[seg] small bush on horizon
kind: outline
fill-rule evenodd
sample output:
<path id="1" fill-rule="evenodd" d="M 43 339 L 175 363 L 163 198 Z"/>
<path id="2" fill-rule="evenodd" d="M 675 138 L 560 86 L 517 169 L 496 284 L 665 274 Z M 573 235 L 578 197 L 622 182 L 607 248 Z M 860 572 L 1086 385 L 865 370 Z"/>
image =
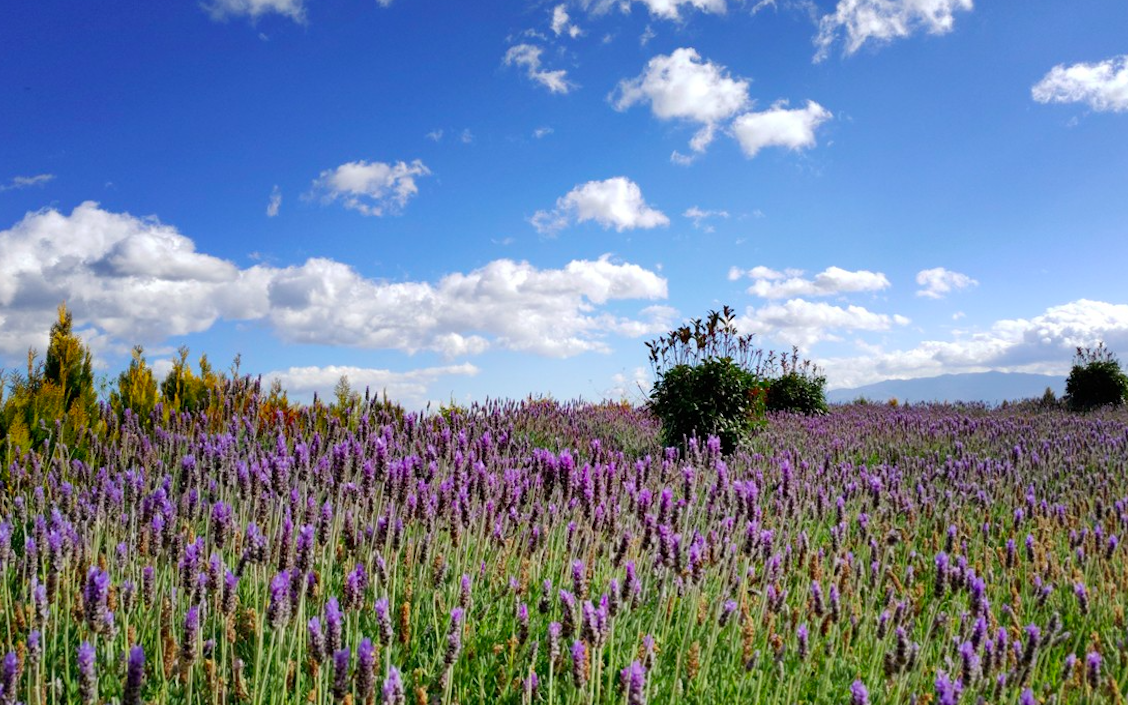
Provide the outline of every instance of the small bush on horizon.
<path id="1" fill-rule="evenodd" d="M 656 381 L 651 391 L 648 407 L 661 420 L 663 444 L 685 450 L 688 438 L 714 435 L 720 438 L 722 453 L 731 453 L 763 419 L 768 384 L 763 375 L 764 362 L 761 350 L 752 345 L 752 335 L 740 335 L 735 326 L 735 311 L 726 305 L 721 311 L 710 311 L 704 319 L 696 319 L 646 344 Z"/>
<path id="2" fill-rule="evenodd" d="M 767 393 L 766 406 L 768 411 L 792 412 L 808 415 L 821 415 L 829 412 L 824 389 L 827 380 L 810 360 L 800 360 L 798 349 L 793 347 L 791 355 L 783 355 L 780 360 L 781 374 L 770 381 Z"/>
<path id="3" fill-rule="evenodd" d="M 1128 379 L 1114 354 L 1101 342 L 1095 348 L 1077 347 L 1071 371 L 1066 383 L 1066 401 L 1070 409 L 1076 411 L 1087 411 L 1103 406 L 1118 406 L 1128 400 Z"/>

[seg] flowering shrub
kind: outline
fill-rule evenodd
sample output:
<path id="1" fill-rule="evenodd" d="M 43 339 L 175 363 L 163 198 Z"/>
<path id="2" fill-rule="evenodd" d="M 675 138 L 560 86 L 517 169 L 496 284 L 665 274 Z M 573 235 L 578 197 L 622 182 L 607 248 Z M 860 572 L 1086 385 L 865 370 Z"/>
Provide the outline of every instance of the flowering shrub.
<path id="1" fill-rule="evenodd" d="M 1066 384 L 1067 401 L 1071 409 L 1083 411 L 1106 405 L 1118 406 L 1128 400 L 1128 379 L 1115 356 L 1101 343 L 1095 348 L 1077 348 L 1074 363 Z"/>
<path id="2" fill-rule="evenodd" d="M 688 439 L 712 435 L 719 438 L 723 452 L 731 453 L 763 417 L 766 384 L 761 377 L 761 352 L 752 345 L 752 335 L 741 336 L 735 327 L 734 312 L 727 306 L 720 311 L 711 311 L 704 320 L 697 319 L 647 344 L 656 380 L 650 395 L 649 408 L 663 423 L 663 442 L 668 446 L 685 449 Z"/>

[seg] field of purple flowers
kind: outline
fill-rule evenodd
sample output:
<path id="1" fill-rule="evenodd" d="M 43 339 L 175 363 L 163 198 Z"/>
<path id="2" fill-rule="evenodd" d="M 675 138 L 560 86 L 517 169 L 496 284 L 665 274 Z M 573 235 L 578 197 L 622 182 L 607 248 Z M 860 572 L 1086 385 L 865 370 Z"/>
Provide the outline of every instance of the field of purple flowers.
<path id="1" fill-rule="evenodd" d="M 0 480 L 0 703 L 548 703 L 1119 703 L 1128 684 L 1128 561 L 1119 540 L 1128 530 L 1128 417 L 1122 411 L 1078 415 L 1026 408 L 848 406 L 821 417 L 773 416 L 742 451 L 722 458 L 712 440 L 692 445 L 685 456 L 659 448 L 656 422 L 631 407 L 534 401 L 491 404 L 453 413 L 400 416 L 373 402 L 340 419 L 306 410 L 283 423 L 264 423 L 252 397 L 250 405 L 212 419 L 203 413 L 112 424 L 80 460 L 61 443 L 40 454 L 9 451 Z"/>

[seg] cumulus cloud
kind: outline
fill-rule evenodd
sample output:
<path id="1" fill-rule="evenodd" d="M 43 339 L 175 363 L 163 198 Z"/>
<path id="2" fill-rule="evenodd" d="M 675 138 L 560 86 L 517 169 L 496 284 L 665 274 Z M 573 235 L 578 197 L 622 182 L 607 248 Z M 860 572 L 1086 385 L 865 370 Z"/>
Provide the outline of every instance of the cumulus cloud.
<path id="1" fill-rule="evenodd" d="M 1041 103 L 1087 103 L 1092 110 L 1103 112 L 1128 112 L 1128 54 L 1095 63 L 1078 63 L 1067 66 L 1062 64 L 1056 66 L 1032 88 L 1032 98 Z"/>
<path id="2" fill-rule="evenodd" d="M 621 81 L 609 98 L 616 109 L 622 111 L 636 104 L 649 104 L 655 117 L 665 120 L 676 119 L 696 123 L 702 126 L 691 141 L 691 149 L 702 152 L 714 138 L 717 124 L 727 120 L 749 104 L 748 80 L 730 77 L 725 67 L 703 60 L 694 48 L 679 48 L 670 54 L 653 57 L 639 76 Z"/>
<path id="3" fill-rule="evenodd" d="M 582 33 L 580 27 L 572 22 L 565 4 L 559 4 L 554 7 L 552 15 L 551 28 L 554 34 L 558 37 L 565 34 L 573 38 L 579 37 Z"/>
<path id="4" fill-rule="evenodd" d="M 553 234 L 573 223 L 595 221 L 606 229 L 612 227 L 619 231 L 638 228 L 649 229 L 670 224 L 668 217 L 646 203 L 638 185 L 625 177 L 619 176 L 600 181 L 591 181 L 577 186 L 564 196 L 557 199 L 556 206 L 552 211 L 537 211 L 530 221 L 540 233 Z"/>
<path id="5" fill-rule="evenodd" d="M 744 276 L 754 280 L 747 293 L 763 298 L 778 299 L 802 296 L 831 296 L 851 293 L 880 291 L 890 287 L 890 282 L 883 273 L 865 270 L 849 271 L 833 265 L 809 279 L 803 278 L 801 270 L 786 270 L 782 272 L 759 266 L 745 272 L 735 268 L 730 269 L 729 279 L 734 281 Z"/>
<path id="6" fill-rule="evenodd" d="M 939 267 L 920 271 L 916 276 L 916 283 L 922 287 L 915 295 L 935 299 L 940 299 L 955 290 L 960 290 L 978 285 L 979 282 L 964 274 L 948 270 L 942 267 Z"/>
<path id="7" fill-rule="evenodd" d="M 707 232 L 713 232 L 714 228 L 706 222 L 710 219 L 719 218 L 727 219 L 731 216 L 727 211 L 721 210 L 704 210 L 694 206 L 688 209 L 683 213 L 683 217 L 693 220 L 694 229 L 701 229 Z"/>
<path id="8" fill-rule="evenodd" d="M 275 217 L 278 215 L 280 208 L 282 199 L 282 195 L 279 187 L 275 185 L 272 190 L 266 212 L 267 217 Z"/>
<path id="9" fill-rule="evenodd" d="M 67 215 L 51 209 L 30 214 L 0 236 L 0 353 L 19 356 L 31 346 L 43 351 L 56 305 L 65 300 L 75 315 L 76 327 L 86 338 L 125 350 L 134 343 L 157 344 L 176 336 L 205 331 L 220 320 L 260 322 L 283 341 L 405 351 L 435 351 L 451 358 L 498 348 L 558 357 L 608 349 L 605 339 L 611 335 L 648 335 L 672 317 L 666 308 L 650 306 L 634 317 L 616 315 L 606 309 L 612 302 L 632 300 L 658 301 L 667 297 L 667 280 L 637 265 L 612 261 L 609 257 L 572 261 L 562 268 L 544 269 L 503 258 L 467 273 L 450 273 L 436 282 L 387 282 L 368 279 L 346 264 L 319 257 L 282 269 L 261 264 L 246 268 L 196 250 L 192 240 L 159 220 L 106 211 L 89 201 Z"/>
<path id="10" fill-rule="evenodd" d="M 330 398 L 336 385 L 342 376 L 347 377 L 351 388 L 359 393 L 368 388 L 371 394 L 380 396 L 384 394 L 409 408 L 422 407 L 427 398 L 428 390 L 441 378 L 451 376 L 476 376 L 480 370 L 470 362 L 454 365 L 429 367 L 400 372 L 383 369 L 348 366 L 324 366 L 294 367 L 265 373 L 262 378 L 268 383 L 277 379 L 292 398 L 311 398 L 315 394 L 322 398 Z"/>
<path id="11" fill-rule="evenodd" d="M 737 325 L 744 332 L 763 335 L 784 344 L 807 348 L 821 340 L 837 340 L 836 331 L 887 331 L 894 325 L 906 325 L 911 321 L 903 316 L 875 313 L 863 307 L 852 305 L 844 307 L 822 302 L 812 302 L 796 298 L 781 304 L 772 304 L 758 308 L 750 308 L 745 315 L 737 319 Z"/>
<path id="12" fill-rule="evenodd" d="M 417 192 L 416 178 L 431 175 L 430 170 L 418 159 L 409 163 L 402 161 L 392 164 L 380 162 L 354 161 L 322 172 L 313 183 L 310 194 L 326 203 L 341 201 L 345 207 L 369 216 L 381 216 L 387 213 L 398 213 Z"/>
<path id="13" fill-rule="evenodd" d="M 821 61 L 827 57 L 834 43 L 844 35 L 846 55 L 853 54 L 868 42 L 886 43 L 899 38 L 905 38 L 920 30 L 939 36 L 953 30 L 956 12 L 973 10 L 973 0 L 839 0 L 834 12 L 821 17 L 815 43 L 817 50 L 815 61 Z"/>
<path id="14" fill-rule="evenodd" d="M 508 66 L 515 66 L 525 69 L 528 78 L 544 86 L 552 93 L 566 94 L 576 86 L 567 80 L 567 73 L 564 69 L 549 71 L 541 68 L 542 48 L 531 44 L 521 43 L 509 48 L 504 58 L 504 63 Z"/>
<path id="15" fill-rule="evenodd" d="M 1082 299 L 1050 308 L 1031 319 L 1006 319 L 995 322 L 989 329 L 979 332 L 959 332 L 950 340 L 926 340 L 910 348 L 890 351 L 872 350 L 861 356 L 828 358 L 818 361 L 827 372 L 832 387 L 855 387 L 890 378 L 906 379 L 952 373 L 998 371 L 1065 375 L 1068 371 L 1075 347 L 1092 346 L 1102 341 L 1115 350 L 1128 348 L 1128 305 Z"/>
<path id="16" fill-rule="evenodd" d="M 12 190 L 16 190 L 36 186 L 42 186 L 56 178 L 54 174 L 40 174 L 33 176 L 16 176 L 7 184 L 0 184 L 0 192 Z"/>
<path id="17" fill-rule="evenodd" d="M 786 101 L 776 102 L 769 110 L 758 112 L 750 112 L 739 116 L 733 121 L 731 129 L 747 157 L 754 158 L 764 147 L 779 146 L 794 150 L 799 150 L 815 146 L 816 142 L 815 131 L 820 125 L 833 117 L 832 113 L 814 101 L 808 101 L 804 108 L 788 109 Z"/>
<path id="18" fill-rule="evenodd" d="M 304 0 L 213 0 L 202 3 L 202 7 L 209 13 L 213 20 L 220 21 L 235 17 L 248 17 L 253 21 L 264 15 L 275 14 L 281 15 L 299 23 L 304 23 L 306 19 L 306 12 Z"/>

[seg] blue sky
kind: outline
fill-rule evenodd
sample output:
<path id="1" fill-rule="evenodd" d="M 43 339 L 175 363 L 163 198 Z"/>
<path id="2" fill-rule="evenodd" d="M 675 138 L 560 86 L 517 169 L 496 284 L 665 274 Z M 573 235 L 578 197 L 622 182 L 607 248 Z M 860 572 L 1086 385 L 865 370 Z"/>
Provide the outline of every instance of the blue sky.
<path id="1" fill-rule="evenodd" d="M 43 352 L 55 305 L 66 300 L 105 374 L 120 371 L 135 343 L 160 370 L 181 344 L 223 366 L 240 353 L 244 371 L 280 378 L 298 396 L 329 392 L 341 374 L 416 406 L 431 401 L 551 394 L 559 398 L 639 397 L 647 382 L 644 340 L 727 303 L 767 349 L 798 347 L 824 366 L 830 387 L 987 369 L 1064 373 L 1075 345 L 1102 341 L 1128 352 L 1128 199 L 1124 199 L 1128 146 L 1128 6 L 1119 0 L 1007 3 L 966 0 L 590 0 L 478 3 L 431 0 L 214 0 L 201 3 L 78 3 L 45 0 L 8 8 L 0 34 L 0 365 L 20 366 L 30 346 Z"/>

